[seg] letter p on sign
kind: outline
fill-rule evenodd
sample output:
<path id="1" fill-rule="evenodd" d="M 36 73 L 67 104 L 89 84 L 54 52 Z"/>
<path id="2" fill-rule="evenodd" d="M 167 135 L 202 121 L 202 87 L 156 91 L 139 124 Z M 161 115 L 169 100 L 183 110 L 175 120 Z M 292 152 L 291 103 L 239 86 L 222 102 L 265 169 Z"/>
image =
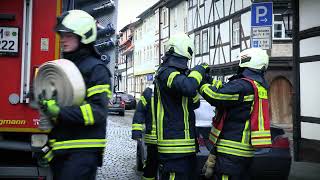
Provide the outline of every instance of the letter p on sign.
<path id="1" fill-rule="evenodd" d="M 256 14 L 257 12 L 256 19 L 256 23 L 259 24 L 261 18 L 262 22 L 264 20 L 263 17 L 265 17 L 267 14 L 267 8 L 264 6 L 258 6 L 256 9 Z"/>
<path id="2" fill-rule="evenodd" d="M 260 3 L 252 3 L 251 10 L 251 26 L 272 26 L 273 12 L 273 3 L 271 2 L 264 2 Z"/>

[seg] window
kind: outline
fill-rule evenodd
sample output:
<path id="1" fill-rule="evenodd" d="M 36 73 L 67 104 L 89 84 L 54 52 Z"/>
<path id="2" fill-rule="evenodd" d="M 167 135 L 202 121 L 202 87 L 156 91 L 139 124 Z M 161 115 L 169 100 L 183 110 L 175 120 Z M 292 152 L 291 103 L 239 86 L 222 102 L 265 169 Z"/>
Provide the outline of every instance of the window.
<path id="1" fill-rule="evenodd" d="M 174 27 L 177 27 L 178 15 L 178 8 L 175 8 L 174 11 L 174 21 L 173 19 L 174 23 Z"/>
<path id="2" fill-rule="evenodd" d="M 143 31 L 142 29 L 143 33 L 142 31 L 143 34 L 146 33 L 146 26 L 147 22 L 148 21 L 144 20 L 143 25 Z"/>
<path id="3" fill-rule="evenodd" d="M 197 34 L 195 37 L 195 53 L 196 55 L 200 54 L 200 34 Z"/>
<path id="4" fill-rule="evenodd" d="M 195 0 L 189 0 L 189 8 L 193 6 L 193 1 Z"/>
<path id="5" fill-rule="evenodd" d="M 273 27 L 274 29 L 273 30 L 274 34 L 273 32 L 273 38 L 282 38 L 282 34 L 283 32 L 282 28 L 282 24 L 277 22 L 274 22 Z"/>
<path id="6" fill-rule="evenodd" d="M 273 38 L 276 39 L 282 39 L 289 38 L 285 32 L 284 23 L 283 25 L 282 16 L 280 14 L 276 14 L 274 15 L 273 30 Z"/>
<path id="7" fill-rule="evenodd" d="M 168 22 L 167 15 L 167 11 L 165 8 L 163 11 L 163 26 L 167 26 L 168 24 L 168 23 L 167 20 Z"/>
<path id="8" fill-rule="evenodd" d="M 139 38 L 142 39 L 142 28 L 140 26 L 139 31 Z"/>
<path id="9" fill-rule="evenodd" d="M 187 23 L 187 18 L 185 16 L 184 21 L 184 32 L 187 32 L 188 29 L 186 28 L 188 28 Z"/>
<path id="10" fill-rule="evenodd" d="M 238 20 L 239 21 L 234 21 L 232 25 L 232 46 L 235 46 L 240 45 L 240 21 Z"/>
<path id="11" fill-rule="evenodd" d="M 138 35 L 137 30 L 135 30 L 134 39 L 135 40 L 137 40 Z"/>
<path id="12" fill-rule="evenodd" d="M 204 32 L 203 30 L 202 37 L 202 53 L 208 53 L 208 32 L 206 29 Z"/>
<path id="13" fill-rule="evenodd" d="M 216 28 L 212 27 L 210 29 L 210 46 L 214 46 L 215 44 L 215 29 Z"/>

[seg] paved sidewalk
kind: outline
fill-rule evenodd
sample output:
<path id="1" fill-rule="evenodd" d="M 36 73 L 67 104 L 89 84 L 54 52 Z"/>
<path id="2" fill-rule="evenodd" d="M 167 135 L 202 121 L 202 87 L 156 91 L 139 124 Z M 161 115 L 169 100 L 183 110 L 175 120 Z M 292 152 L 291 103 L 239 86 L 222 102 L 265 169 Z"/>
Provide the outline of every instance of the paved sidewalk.
<path id="1" fill-rule="evenodd" d="M 298 162 L 292 162 L 291 169 L 289 177 L 289 180 L 320 180 L 320 163 L 316 163 Z"/>

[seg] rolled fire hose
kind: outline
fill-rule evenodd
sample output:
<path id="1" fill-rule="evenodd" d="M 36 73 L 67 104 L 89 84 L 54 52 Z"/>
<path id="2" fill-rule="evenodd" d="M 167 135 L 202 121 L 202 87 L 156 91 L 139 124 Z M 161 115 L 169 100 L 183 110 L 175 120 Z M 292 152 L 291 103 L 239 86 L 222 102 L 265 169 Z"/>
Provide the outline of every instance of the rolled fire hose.
<path id="1" fill-rule="evenodd" d="M 39 95 L 46 99 L 52 99 L 55 91 L 56 91 L 56 99 L 57 103 L 60 107 L 76 105 L 81 105 L 85 97 L 86 89 L 84 81 L 82 76 L 79 70 L 74 63 L 68 60 L 64 59 L 57 59 L 59 60 L 49 61 L 45 63 L 40 66 L 34 81 L 34 90 L 33 90 L 35 101 L 39 103 Z M 50 119 L 44 115 L 39 106 L 40 114 L 39 129 L 46 130 L 51 129 L 53 126 Z"/>

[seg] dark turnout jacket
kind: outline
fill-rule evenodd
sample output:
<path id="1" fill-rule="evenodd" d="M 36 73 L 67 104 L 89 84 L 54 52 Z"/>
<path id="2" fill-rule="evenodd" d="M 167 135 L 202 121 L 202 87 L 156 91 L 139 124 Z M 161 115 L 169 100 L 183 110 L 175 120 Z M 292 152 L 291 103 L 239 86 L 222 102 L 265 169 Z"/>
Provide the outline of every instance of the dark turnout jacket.
<path id="1" fill-rule="evenodd" d="M 86 88 L 86 95 L 85 100 L 82 105 L 78 106 L 62 107 L 58 116 L 56 125 L 49 134 L 50 140 L 50 145 L 54 155 L 68 153 L 75 151 L 93 151 L 102 152 L 106 144 L 106 124 L 108 99 L 112 96 L 110 87 L 111 83 L 111 76 L 110 72 L 103 62 L 90 54 L 86 54 L 73 61 L 80 71 L 85 82 Z"/>
<path id="2" fill-rule="evenodd" d="M 138 103 L 133 119 L 132 126 L 132 139 L 137 139 L 142 138 L 142 131 L 145 130 L 144 135 L 144 137 L 145 143 L 150 144 L 157 144 L 156 129 L 155 109 L 154 102 L 154 85 L 151 86 L 146 88 L 143 92 Z M 145 128 L 143 126 L 144 124 Z"/>
<path id="3" fill-rule="evenodd" d="M 197 149 L 197 146 L 195 130 L 195 118 L 194 109 L 198 108 L 200 104 L 200 99 L 197 93 L 197 89 L 206 70 L 201 66 L 197 66 L 188 74 L 187 69 L 179 68 L 165 63 L 160 66 L 155 79 L 156 85 L 155 89 L 156 93 L 155 93 L 157 125 L 158 150 L 161 159 L 169 159 L 182 157 L 196 153 Z M 168 58 L 173 62 L 179 62 L 183 60 L 178 58 L 180 57 L 170 56 Z"/>

